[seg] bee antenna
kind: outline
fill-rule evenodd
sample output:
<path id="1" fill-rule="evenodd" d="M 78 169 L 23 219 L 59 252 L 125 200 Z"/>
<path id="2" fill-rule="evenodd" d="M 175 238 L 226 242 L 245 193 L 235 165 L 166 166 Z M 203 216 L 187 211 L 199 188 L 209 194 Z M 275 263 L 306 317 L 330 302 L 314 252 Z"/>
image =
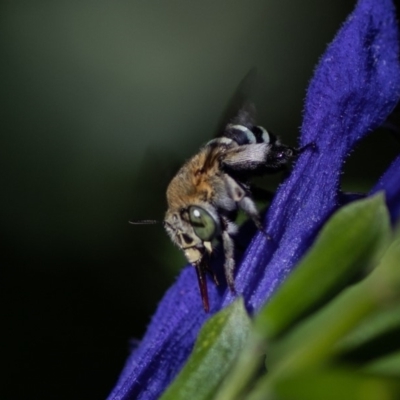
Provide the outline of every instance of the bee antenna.
<path id="1" fill-rule="evenodd" d="M 131 220 L 130 219 L 129 224 L 136 225 L 145 225 L 156 224 L 160 222 L 161 221 L 153 220 Z"/>

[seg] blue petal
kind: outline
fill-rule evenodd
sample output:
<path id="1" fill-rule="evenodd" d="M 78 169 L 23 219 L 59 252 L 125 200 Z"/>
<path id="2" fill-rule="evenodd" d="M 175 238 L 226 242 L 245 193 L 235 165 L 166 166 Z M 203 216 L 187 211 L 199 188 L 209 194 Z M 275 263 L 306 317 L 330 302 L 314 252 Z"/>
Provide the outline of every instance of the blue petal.
<path id="1" fill-rule="evenodd" d="M 285 278 L 300 257 L 307 249 L 321 226 L 339 205 L 339 181 L 343 162 L 357 141 L 374 128 L 383 123 L 398 101 L 400 93 L 400 68 L 398 60 L 397 28 L 394 9 L 390 0 L 361 0 L 321 59 L 307 93 L 301 137 L 301 145 L 314 143 L 317 150 L 308 149 L 299 159 L 291 175 L 278 191 L 267 215 L 268 232 L 274 240 L 267 243 L 262 234 L 256 237 L 249 250 L 237 277 L 239 291 L 243 293 L 249 308 L 260 308 Z M 232 300 L 229 293 L 224 305 Z"/>
<path id="2" fill-rule="evenodd" d="M 338 206 L 339 184 L 342 163 L 356 142 L 372 129 L 382 123 L 398 101 L 400 90 L 400 70 L 398 62 L 397 32 L 394 9 L 390 0 L 360 0 L 355 10 L 350 16 L 321 60 L 307 93 L 301 139 L 301 144 L 315 143 L 316 149 L 309 148 L 299 158 L 289 179 L 280 187 L 268 212 L 266 222 L 269 233 L 273 239 L 268 241 L 260 234 L 254 238 L 238 270 L 236 278 L 237 288 L 244 296 L 249 309 L 257 309 L 268 299 L 309 246 L 323 223 Z M 118 382 L 108 399 L 156 399 L 180 370 L 192 349 L 200 327 L 208 317 L 202 309 L 195 273 L 192 267 L 187 267 L 182 272 L 177 281 L 164 296 L 141 344 L 128 360 Z M 209 284 L 211 315 L 232 300 L 231 293 L 220 291 L 213 285 Z M 400 164 L 398 159 L 381 181 L 385 188 L 397 177 Z M 393 189 L 393 198 L 399 195 Z M 393 203 L 399 204 L 398 198 Z"/>

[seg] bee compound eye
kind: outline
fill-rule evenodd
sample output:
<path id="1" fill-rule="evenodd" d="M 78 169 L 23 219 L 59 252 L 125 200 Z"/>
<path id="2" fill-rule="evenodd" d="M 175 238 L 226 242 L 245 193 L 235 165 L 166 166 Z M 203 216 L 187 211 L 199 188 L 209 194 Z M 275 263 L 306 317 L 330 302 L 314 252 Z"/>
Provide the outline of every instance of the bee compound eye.
<path id="1" fill-rule="evenodd" d="M 196 206 L 189 207 L 189 219 L 194 231 L 199 238 L 204 241 L 211 241 L 215 237 L 217 229 L 216 223 L 214 219 L 207 211 L 200 207 Z"/>

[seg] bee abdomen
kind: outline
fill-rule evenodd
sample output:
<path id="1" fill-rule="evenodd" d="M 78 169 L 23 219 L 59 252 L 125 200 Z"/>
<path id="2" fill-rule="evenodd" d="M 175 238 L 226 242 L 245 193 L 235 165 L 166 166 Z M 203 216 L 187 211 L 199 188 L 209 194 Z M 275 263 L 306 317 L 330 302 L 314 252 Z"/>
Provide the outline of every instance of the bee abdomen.
<path id="1" fill-rule="evenodd" d="M 271 133 L 267 131 L 264 127 L 260 126 L 254 126 L 250 128 L 243 125 L 235 124 L 231 124 L 227 126 L 227 127 L 223 135 L 225 137 L 234 140 L 237 144 L 242 145 L 260 143 L 273 143 L 276 141 L 276 137 Z"/>

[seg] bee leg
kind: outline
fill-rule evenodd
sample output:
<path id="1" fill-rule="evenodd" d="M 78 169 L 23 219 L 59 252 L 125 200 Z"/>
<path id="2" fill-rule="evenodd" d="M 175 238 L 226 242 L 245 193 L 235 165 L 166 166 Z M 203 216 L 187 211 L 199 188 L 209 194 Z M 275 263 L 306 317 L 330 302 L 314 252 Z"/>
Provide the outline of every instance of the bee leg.
<path id="1" fill-rule="evenodd" d="M 233 294 L 237 294 L 236 293 L 234 278 L 234 270 L 235 266 L 234 253 L 234 242 L 231 235 L 236 233 L 237 229 L 236 225 L 232 223 L 225 218 L 222 218 L 223 224 L 225 229 L 222 232 L 222 240 L 224 251 L 225 261 L 224 266 L 224 270 L 227 283 L 230 290 Z"/>
<path id="2" fill-rule="evenodd" d="M 258 230 L 262 232 L 266 237 L 269 241 L 271 238 L 265 230 L 260 220 L 260 217 L 257 209 L 255 204 L 252 199 L 248 196 L 244 196 L 238 203 L 239 207 L 252 219 L 256 226 Z"/>
<path id="3" fill-rule="evenodd" d="M 212 278 L 216 286 L 219 286 L 219 282 L 215 272 L 209 265 L 205 265 L 207 266 L 205 268 L 208 273 Z"/>
<path id="4" fill-rule="evenodd" d="M 211 275 L 216 286 L 219 286 L 219 282 L 217 277 L 215 273 L 215 270 L 214 272 L 211 268 L 209 271 L 209 272 Z"/>
<path id="5" fill-rule="evenodd" d="M 234 279 L 234 270 L 235 266 L 234 255 L 234 242 L 226 230 L 222 234 L 222 239 L 224 250 L 225 259 L 224 268 L 225 275 L 228 286 L 232 293 L 236 294 L 235 284 Z"/>
<path id="6" fill-rule="evenodd" d="M 227 153 L 222 161 L 222 167 L 229 172 L 240 173 L 242 172 L 253 173 L 260 169 L 260 168 L 264 168 L 269 156 L 271 150 L 269 145 L 265 143 L 259 144 L 249 144 L 245 146 L 240 146 L 232 150 Z"/>

